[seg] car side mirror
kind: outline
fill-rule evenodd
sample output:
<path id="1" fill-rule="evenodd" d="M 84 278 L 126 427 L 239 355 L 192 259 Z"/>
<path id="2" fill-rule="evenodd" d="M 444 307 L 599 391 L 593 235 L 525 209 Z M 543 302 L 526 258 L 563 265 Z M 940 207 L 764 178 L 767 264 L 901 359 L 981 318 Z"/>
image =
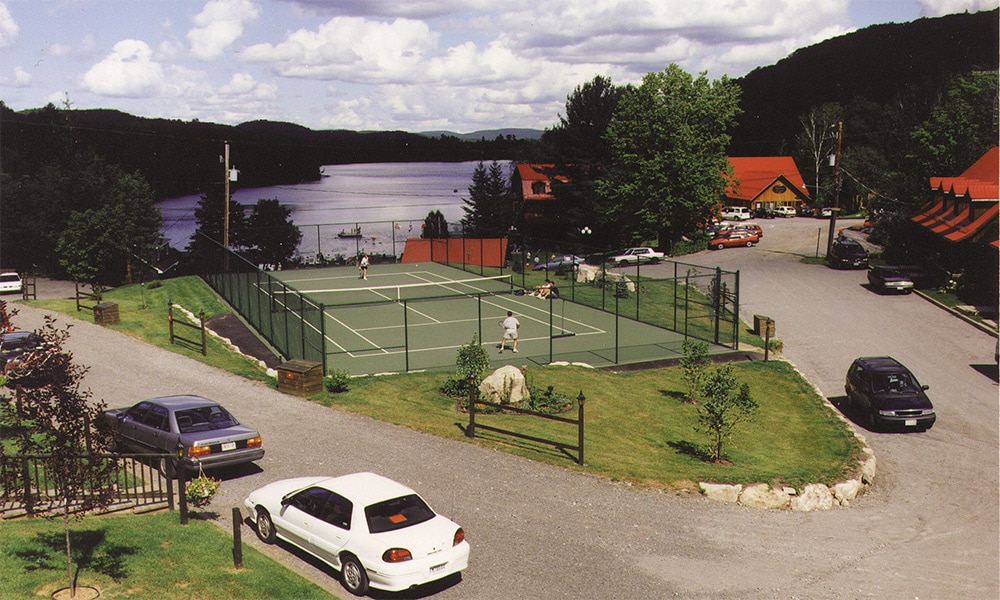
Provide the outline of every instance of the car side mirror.
<path id="1" fill-rule="evenodd" d="M 921 387 L 921 389 L 926 391 L 927 390 L 929 389 L 929 385 L 925 384 L 924 383 Z"/>
<path id="2" fill-rule="evenodd" d="M 286 496 L 281 499 L 281 505 L 284 506 L 291 504 L 292 500 L 292 496 Z"/>
<path id="3" fill-rule="evenodd" d="M 116 416 L 117 421 L 120 422 L 124 422 L 126 417 L 125 413 L 118 413 Z"/>

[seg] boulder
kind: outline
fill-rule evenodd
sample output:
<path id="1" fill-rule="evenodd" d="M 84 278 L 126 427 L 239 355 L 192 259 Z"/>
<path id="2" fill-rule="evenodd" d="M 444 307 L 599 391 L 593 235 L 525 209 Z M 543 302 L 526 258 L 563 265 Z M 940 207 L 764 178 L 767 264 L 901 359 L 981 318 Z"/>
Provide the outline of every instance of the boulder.
<path id="1" fill-rule="evenodd" d="M 516 405 L 529 398 L 529 393 L 524 376 L 520 369 L 511 365 L 504 365 L 483 380 L 479 386 L 480 398 L 486 401 L 501 404 L 509 404 Z"/>
<path id="2" fill-rule="evenodd" d="M 850 480 L 838 483 L 833 486 L 833 493 L 838 502 L 843 506 L 847 506 L 852 501 L 863 491 L 864 487 L 863 483 L 857 479 Z"/>
<path id="3" fill-rule="evenodd" d="M 699 487 L 703 495 L 708 498 L 714 500 L 734 503 L 738 500 L 743 486 L 739 484 L 732 485 L 726 484 L 716 484 L 703 482 L 699 482 Z"/>
<path id="4" fill-rule="evenodd" d="M 742 505 L 759 508 L 774 509 L 784 509 L 788 507 L 790 503 L 790 496 L 782 489 L 772 489 L 767 483 L 758 483 L 747 486 L 740 494 L 738 502 Z"/>
<path id="5" fill-rule="evenodd" d="M 579 283 L 592 283 L 596 278 L 601 269 L 599 266 L 584 264 L 580 264 L 577 269 L 576 281 Z"/>
<path id="6" fill-rule="evenodd" d="M 826 485 L 813 483 L 805 486 L 801 495 L 791 499 L 791 509 L 795 511 L 804 512 L 819 510 L 830 510 L 836 503 L 834 497 L 830 490 Z"/>

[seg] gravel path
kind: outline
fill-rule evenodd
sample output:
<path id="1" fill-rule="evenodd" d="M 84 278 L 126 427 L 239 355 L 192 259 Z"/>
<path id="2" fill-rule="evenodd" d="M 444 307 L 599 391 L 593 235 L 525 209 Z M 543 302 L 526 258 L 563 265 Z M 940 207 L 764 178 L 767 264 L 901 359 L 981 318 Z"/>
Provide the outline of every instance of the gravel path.
<path id="1" fill-rule="evenodd" d="M 814 513 L 773 512 L 644 490 L 365 418 L 328 409 L 216 370 L 86 322 L 74 321 L 70 345 L 80 363 L 90 367 L 85 384 L 111 406 L 127 405 L 147 396 L 189 392 L 216 398 L 262 432 L 268 452 L 259 470 L 228 478 L 213 505 L 220 513 L 219 525 L 228 530 L 228 513 L 252 489 L 281 477 L 373 470 L 415 487 L 435 508 L 465 526 L 472 548 L 471 564 L 460 583 L 420 591 L 444 599 L 844 598 L 995 598 L 999 597 L 998 423 L 996 369 L 992 362 L 994 340 L 915 296 L 879 297 L 860 286 L 865 273 L 800 264 L 798 254 L 813 253 L 819 220 L 792 219 L 765 223 L 766 237 L 757 249 L 733 249 L 691 257 L 691 262 L 741 269 L 744 319 L 756 312 L 774 317 L 786 353 L 829 398 L 843 396 L 843 375 L 854 356 L 876 353 L 894 354 L 918 373 L 939 410 L 939 423 L 927 434 L 866 434 L 880 462 L 876 486 L 850 508 Z M 243 539 L 341 596 L 348 597 L 332 574 L 279 547 L 263 547 L 247 528 Z M 15 322 L 24 329 L 39 326 L 43 313 L 23 306 Z"/>

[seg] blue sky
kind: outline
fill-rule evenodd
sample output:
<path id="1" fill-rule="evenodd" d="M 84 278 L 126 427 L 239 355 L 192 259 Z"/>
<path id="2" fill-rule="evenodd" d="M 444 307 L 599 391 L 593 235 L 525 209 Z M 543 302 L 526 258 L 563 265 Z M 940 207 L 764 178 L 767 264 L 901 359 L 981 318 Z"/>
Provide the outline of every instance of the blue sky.
<path id="1" fill-rule="evenodd" d="M 644 74 L 676 63 L 690 73 L 707 72 L 709 78 L 740 77 L 756 67 L 773 64 L 795 50 L 869 25 L 997 8 L 998 0 L 621 0 L 213 0 L 0 0 L 0 99 L 15 110 L 68 103 L 75 108 L 113 108 L 141 116 L 234 124 L 259 119 L 294 122 L 315 129 L 471 131 L 499 127 L 548 128 L 557 122 L 569 92 L 600 73 L 618 83 L 637 83 Z"/>

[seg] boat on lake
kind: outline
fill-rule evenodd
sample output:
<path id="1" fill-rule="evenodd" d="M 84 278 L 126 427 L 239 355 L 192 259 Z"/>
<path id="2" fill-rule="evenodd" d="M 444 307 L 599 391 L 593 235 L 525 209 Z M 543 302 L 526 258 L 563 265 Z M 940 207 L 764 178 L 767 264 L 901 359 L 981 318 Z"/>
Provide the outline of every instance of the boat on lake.
<path id="1" fill-rule="evenodd" d="M 361 238 L 362 236 L 361 229 L 359 225 L 349 231 L 342 229 L 337 235 L 338 238 Z"/>

